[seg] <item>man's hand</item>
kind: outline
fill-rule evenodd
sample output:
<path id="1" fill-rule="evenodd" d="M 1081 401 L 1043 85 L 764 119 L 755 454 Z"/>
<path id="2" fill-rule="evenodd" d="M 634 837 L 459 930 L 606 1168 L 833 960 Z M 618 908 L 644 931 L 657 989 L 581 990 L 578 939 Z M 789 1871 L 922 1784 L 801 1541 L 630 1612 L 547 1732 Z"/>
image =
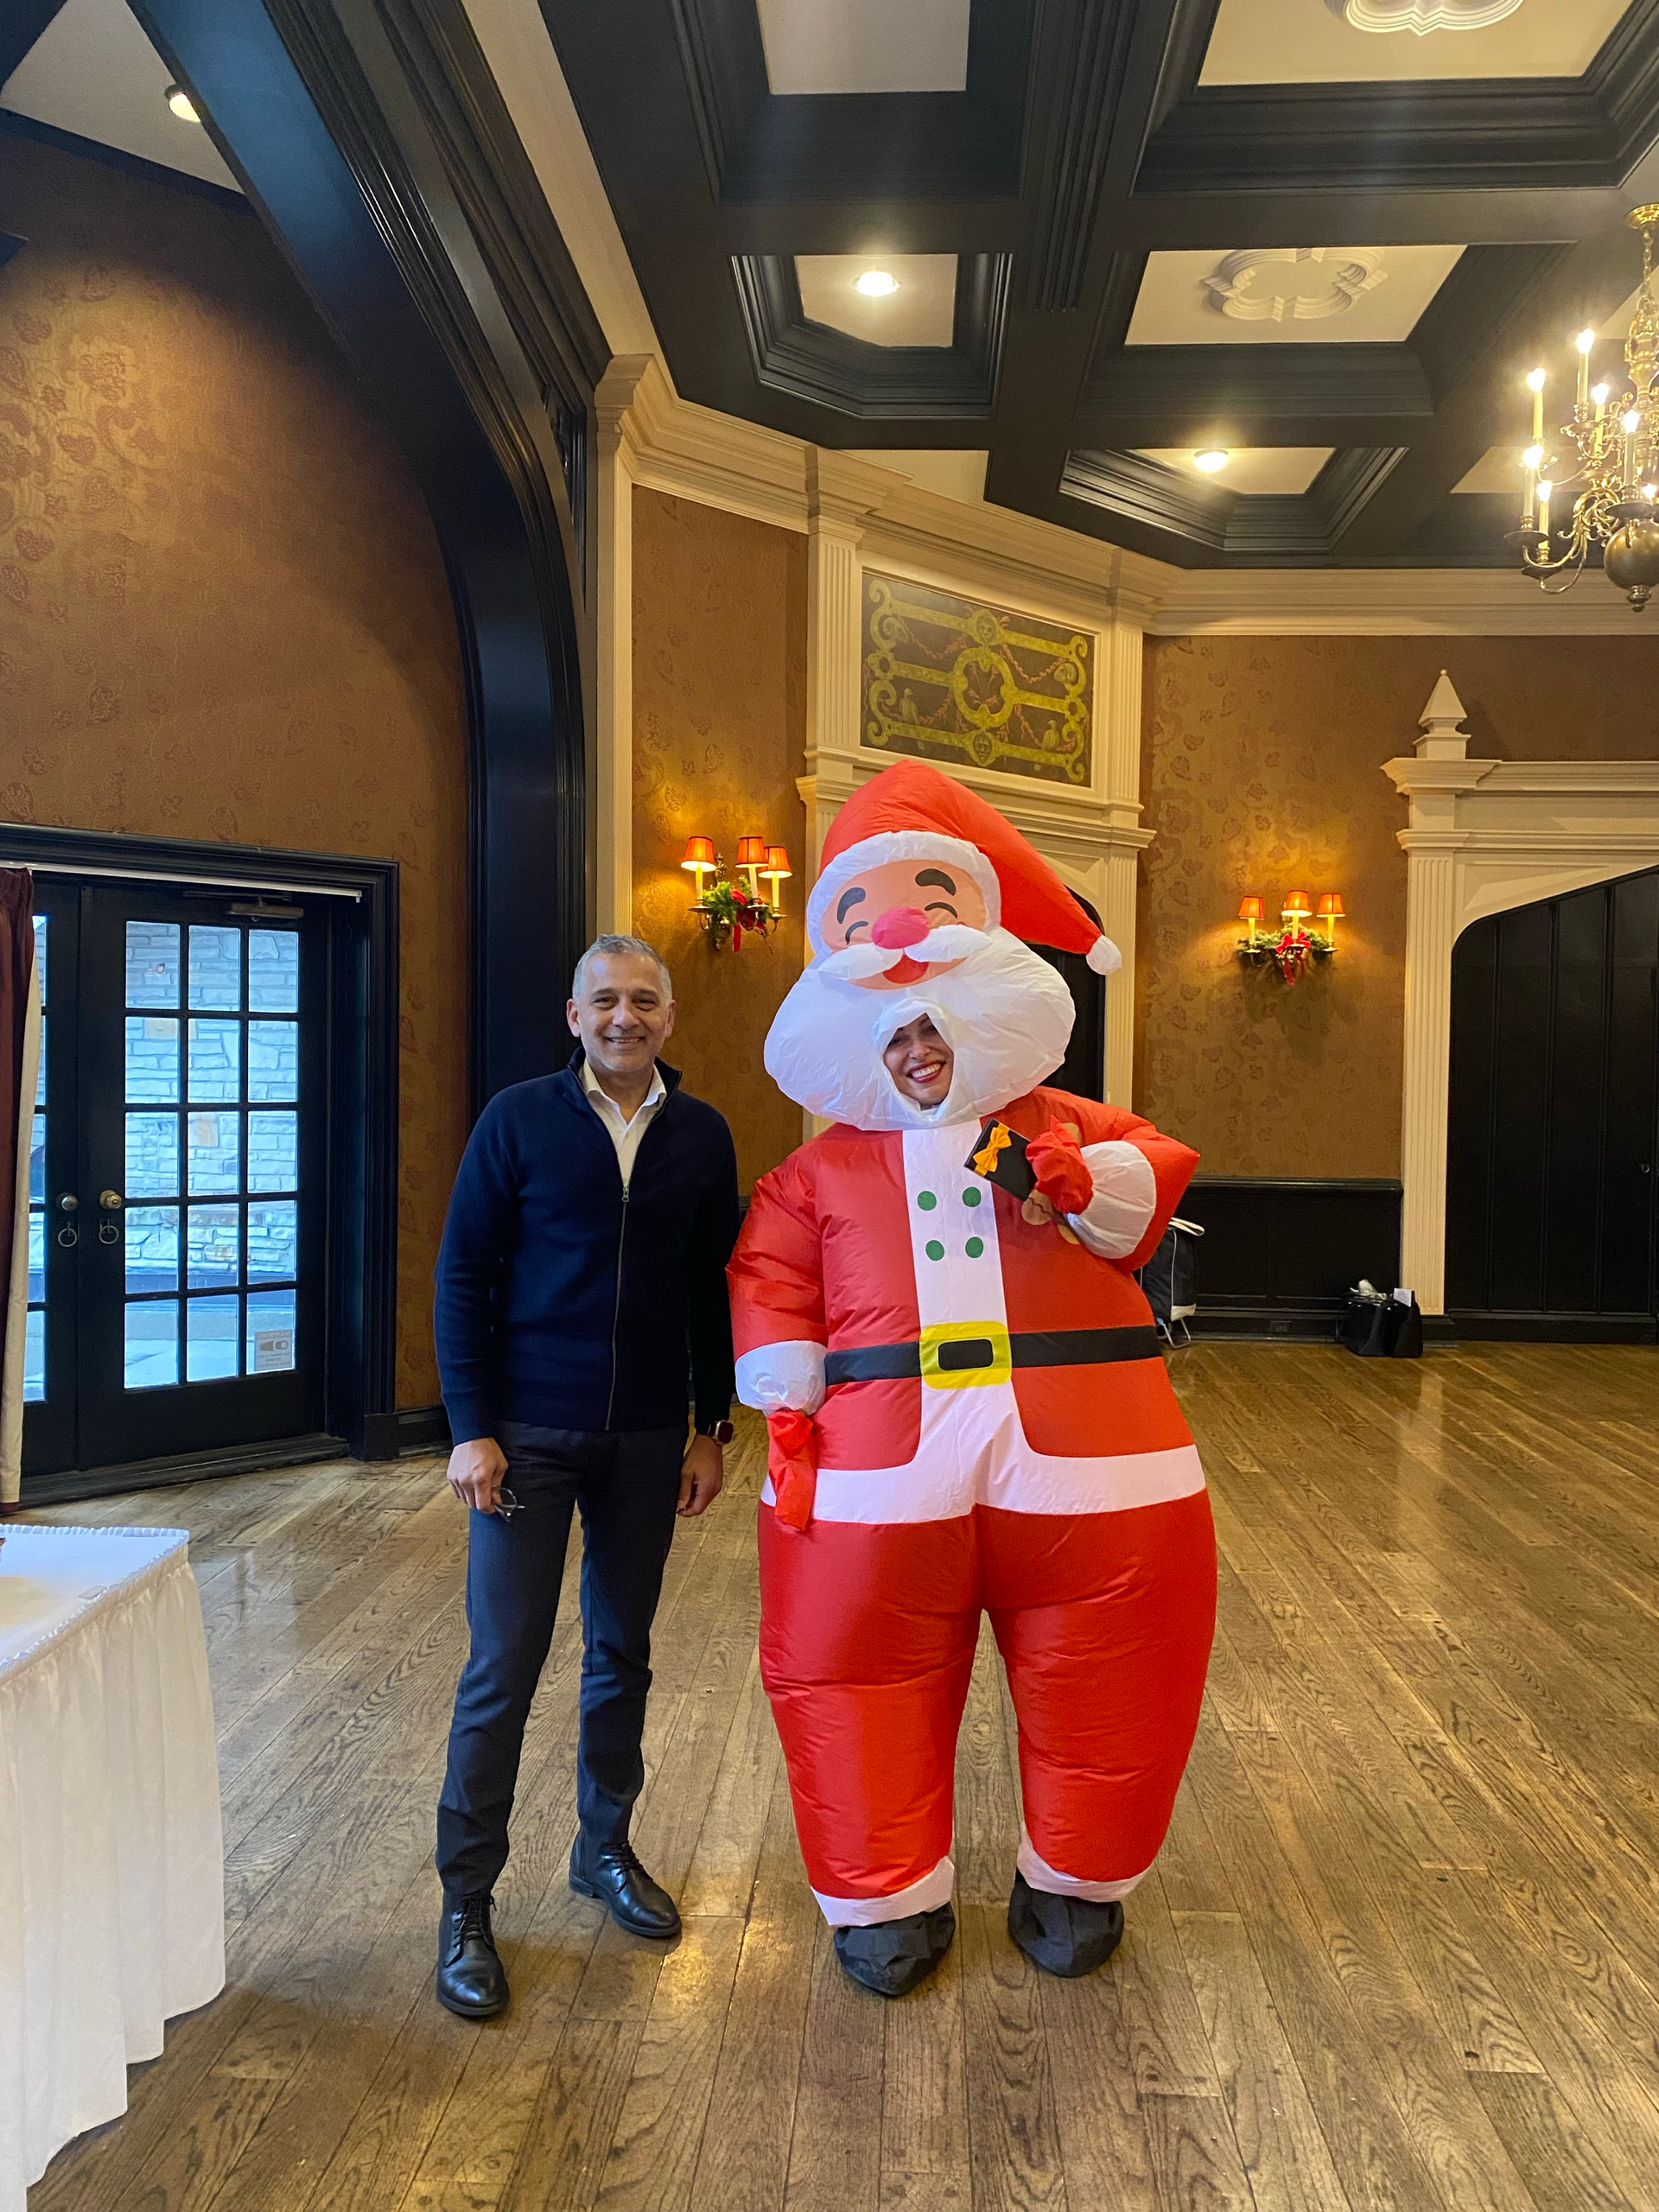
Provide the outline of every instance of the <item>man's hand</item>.
<path id="1" fill-rule="evenodd" d="M 462 1503 L 484 1513 L 493 1513 L 509 1464 L 495 1439 L 486 1437 L 456 1445 L 450 1456 L 447 1471 L 450 1488 Z"/>
<path id="2" fill-rule="evenodd" d="M 723 1488 L 723 1449 L 715 1440 L 700 1433 L 694 1435 L 683 1459 L 677 1510 L 682 1516 L 694 1517 L 702 1513 Z"/>

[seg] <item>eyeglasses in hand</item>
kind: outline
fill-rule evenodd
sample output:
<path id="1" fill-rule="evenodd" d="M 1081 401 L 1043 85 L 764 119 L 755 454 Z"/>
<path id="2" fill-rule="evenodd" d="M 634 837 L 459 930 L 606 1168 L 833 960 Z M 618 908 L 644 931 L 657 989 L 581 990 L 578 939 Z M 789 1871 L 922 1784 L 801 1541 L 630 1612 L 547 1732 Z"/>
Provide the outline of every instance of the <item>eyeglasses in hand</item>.
<path id="1" fill-rule="evenodd" d="M 504 1484 L 499 1491 L 493 1511 L 496 1516 L 510 1521 L 512 1516 L 524 1510 L 522 1503 L 512 1491 Z"/>

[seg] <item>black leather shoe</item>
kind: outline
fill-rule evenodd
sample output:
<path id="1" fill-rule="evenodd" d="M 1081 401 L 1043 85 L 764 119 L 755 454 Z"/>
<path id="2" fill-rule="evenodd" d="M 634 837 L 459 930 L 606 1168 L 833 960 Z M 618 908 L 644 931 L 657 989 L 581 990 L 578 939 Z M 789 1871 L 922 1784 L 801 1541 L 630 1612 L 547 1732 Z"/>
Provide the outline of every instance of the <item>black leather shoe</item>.
<path id="1" fill-rule="evenodd" d="M 619 1926 L 632 1935 L 658 1940 L 671 1940 L 681 1933 L 681 1919 L 672 1897 L 646 1873 L 629 1844 L 586 1851 L 580 1834 L 572 1846 L 569 1878 L 573 1891 L 604 1904 Z"/>
<path id="2" fill-rule="evenodd" d="M 493 2018 L 506 2009 L 510 1998 L 508 1980 L 493 1938 L 491 1896 L 486 1894 L 461 1899 L 446 1898 L 441 1924 L 435 1993 L 440 2003 L 457 2015 L 475 2018 Z"/>
<path id="3" fill-rule="evenodd" d="M 1011 1938 L 1040 1969 L 1061 1978 L 1077 1978 L 1090 1974 L 1106 1962 L 1121 1942 L 1124 1927 L 1123 1908 L 1120 1901 L 1101 1902 L 1033 1890 L 1020 1873 L 1016 1873 L 1008 1909 L 1007 1925 Z"/>
<path id="4" fill-rule="evenodd" d="M 849 1978 L 878 1995 L 894 1999 L 908 1993 L 935 1972 L 950 1947 L 957 1929 L 952 1906 L 948 1903 L 937 1909 L 868 1926 L 836 1926 L 833 1932 L 838 1961 Z"/>

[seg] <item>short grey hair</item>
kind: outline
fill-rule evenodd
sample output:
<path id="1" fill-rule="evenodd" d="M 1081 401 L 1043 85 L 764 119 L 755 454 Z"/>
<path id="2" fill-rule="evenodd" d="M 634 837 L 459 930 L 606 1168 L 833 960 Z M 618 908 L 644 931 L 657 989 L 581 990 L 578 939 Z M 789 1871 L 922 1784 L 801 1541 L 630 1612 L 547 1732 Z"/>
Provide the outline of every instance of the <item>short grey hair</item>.
<path id="1" fill-rule="evenodd" d="M 661 975 L 664 995 L 671 1002 L 674 995 L 671 973 L 663 956 L 648 942 L 634 935 L 607 932 L 597 936 L 579 958 L 573 975 L 570 995 L 579 1000 L 584 988 L 588 964 L 593 958 L 604 956 L 641 957 L 655 963 Z"/>

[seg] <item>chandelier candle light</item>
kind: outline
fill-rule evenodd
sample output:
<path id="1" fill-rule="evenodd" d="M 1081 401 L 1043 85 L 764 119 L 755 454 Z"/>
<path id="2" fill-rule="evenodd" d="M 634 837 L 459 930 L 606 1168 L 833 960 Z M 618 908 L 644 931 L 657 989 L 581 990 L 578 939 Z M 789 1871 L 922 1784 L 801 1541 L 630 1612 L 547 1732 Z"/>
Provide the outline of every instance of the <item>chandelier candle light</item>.
<path id="1" fill-rule="evenodd" d="M 1590 383 L 1596 332 L 1587 327 L 1578 335 L 1576 387 L 1571 418 L 1547 437 L 1544 419 L 1546 372 L 1535 367 L 1524 380 L 1532 395 L 1532 441 L 1522 456 L 1525 488 L 1519 538 L 1523 569 L 1551 594 L 1568 588 L 1584 569 L 1592 543 L 1602 545 L 1604 572 L 1640 613 L 1659 581 L 1659 425 L 1656 424 L 1656 385 L 1659 383 L 1659 303 L 1653 293 L 1653 231 L 1659 223 L 1659 203 L 1631 210 L 1626 222 L 1643 236 L 1643 285 L 1624 350 L 1630 388 L 1615 403 L 1608 382 Z"/>

